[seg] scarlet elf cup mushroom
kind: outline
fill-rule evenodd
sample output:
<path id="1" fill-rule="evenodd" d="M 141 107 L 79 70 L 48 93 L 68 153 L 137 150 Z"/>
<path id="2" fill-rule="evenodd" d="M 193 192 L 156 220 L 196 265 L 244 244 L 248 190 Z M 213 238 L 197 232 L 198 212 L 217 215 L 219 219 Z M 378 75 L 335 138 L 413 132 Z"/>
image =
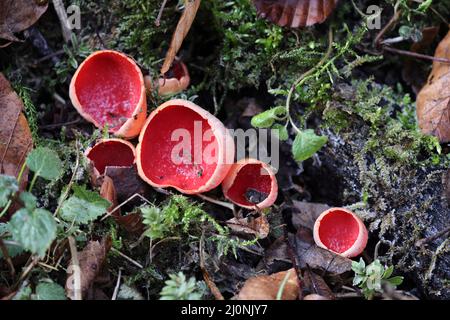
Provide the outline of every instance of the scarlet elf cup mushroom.
<path id="1" fill-rule="evenodd" d="M 362 220 L 355 213 L 343 208 L 330 208 L 322 213 L 317 219 L 314 225 L 313 235 L 315 241 L 318 246 L 327 249 L 343 256 L 351 258 L 357 256 L 363 252 L 368 240 L 368 232 Z"/>
<path id="2" fill-rule="evenodd" d="M 180 99 L 174 99 L 166 102 L 152 112 L 144 125 L 139 138 L 139 143 L 137 147 L 137 166 L 140 177 L 154 187 L 172 187 L 183 193 L 190 194 L 196 194 L 208 191 L 218 186 L 226 176 L 234 160 L 234 142 L 232 137 L 221 121 L 204 109 L 189 101 Z"/>
<path id="3" fill-rule="evenodd" d="M 120 139 L 112 138 L 110 139 L 103 139 L 99 141 L 92 147 L 86 150 L 85 155 L 89 162 L 93 167 L 95 179 L 104 174 L 105 172 L 105 168 L 109 166 L 122 167 L 129 167 L 134 165 L 136 156 L 136 152 L 134 146 L 130 142 Z"/>
<path id="4" fill-rule="evenodd" d="M 232 166 L 229 173 L 224 180 L 222 184 L 223 193 L 227 199 L 240 206 L 249 209 L 255 209 L 255 205 L 260 209 L 270 207 L 276 200 L 278 193 L 278 187 L 274 172 L 270 166 L 265 163 L 255 159 L 244 159 L 240 160 Z"/>
<path id="5" fill-rule="evenodd" d="M 78 68 L 71 81 L 69 94 L 73 105 L 82 116 L 99 128 L 107 127 L 109 131 L 117 136 L 129 139 L 138 135 L 145 121 L 147 108 L 144 80 L 141 70 L 133 60 L 122 53 L 110 50 L 96 51 L 85 59 L 85 61 Z"/>
<path id="6" fill-rule="evenodd" d="M 147 89 L 151 91 L 156 86 L 158 90 L 158 94 L 162 96 L 171 95 L 181 92 L 189 86 L 190 82 L 190 78 L 188 70 L 186 66 L 183 62 L 178 59 L 175 59 L 171 67 L 167 73 L 162 77 L 157 80 L 157 83 L 154 83 L 153 79 L 149 76 L 145 76 L 145 84 Z"/>

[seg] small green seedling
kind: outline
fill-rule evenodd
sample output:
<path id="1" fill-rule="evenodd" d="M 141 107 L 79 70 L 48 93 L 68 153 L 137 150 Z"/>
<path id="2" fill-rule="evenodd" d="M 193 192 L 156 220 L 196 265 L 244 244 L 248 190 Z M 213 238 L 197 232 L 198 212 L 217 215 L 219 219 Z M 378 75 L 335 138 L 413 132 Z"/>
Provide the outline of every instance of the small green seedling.
<path id="1" fill-rule="evenodd" d="M 353 285 L 360 287 L 366 299 L 370 300 L 374 297 L 376 293 L 383 293 L 385 287 L 388 286 L 395 288 L 403 282 L 403 276 L 397 276 L 391 277 L 394 270 L 393 265 L 387 268 L 381 264 L 381 262 L 377 259 L 370 264 L 366 266 L 365 261 L 361 258 L 359 262 L 353 261 L 352 264 L 352 269 L 355 273 L 353 281 Z"/>

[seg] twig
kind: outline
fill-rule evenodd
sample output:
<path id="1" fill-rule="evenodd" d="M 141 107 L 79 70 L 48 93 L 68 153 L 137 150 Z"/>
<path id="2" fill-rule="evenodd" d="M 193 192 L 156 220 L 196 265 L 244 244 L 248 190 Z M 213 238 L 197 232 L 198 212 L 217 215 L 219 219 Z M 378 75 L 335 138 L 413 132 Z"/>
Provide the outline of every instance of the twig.
<path id="1" fill-rule="evenodd" d="M 421 59 L 430 60 L 443 63 L 450 64 L 450 59 L 439 57 L 435 57 L 427 55 L 409 51 L 398 49 L 386 45 L 382 46 L 382 50 L 384 50 L 390 52 L 408 56 L 415 58 Z"/>
<path id="2" fill-rule="evenodd" d="M 117 281 L 111 300 L 115 300 L 117 299 L 117 295 L 120 287 L 121 275 L 121 269 L 119 269 L 119 272 Z"/>
<path id="3" fill-rule="evenodd" d="M 394 14 L 389 21 L 378 34 L 375 39 L 374 42 L 375 47 L 378 48 L 382 40 L 384 35 L 393 27 L 400 17 L 402 12 L 400 8 L 400 10 L 397 9 L 398 2 L 394 7 Z"/>
<path id="4" fill-rule="evenodd" d="M 211 278 L 205 266 L 204 257 L 204 231 L 203 229 L 199 244 L 200 266 L 205 282 L 208 286 L 212 293 L 216 299 L 217 300 L 225 300 L 223 296 L 218 288 Z"/>
<path id="5" fill-rule="evenodd" d="M 77 251 L 75 239 L 71 236 L 68 237 L 71 256 L 71 262 L 73 271 L 74 279 L 73 289 L 74 293 L 74 300 L 82 300 L 81 291 L 81 271 L 79 266 L 78 253 Z"/>
<path id="6" fill-rule="evenodd" d="M 415 245 L 418 247 L 420 247 L 441 237 L 450 232 L 450 226 L 447 227 L 436 234 L 432 236 L 418 240 Z"/>
<path id="7" fill-rule="evenodd" d="M 116 211 L 129 202 L 135 198 L 138 197 L 148 204 L 152 204 L 150 201 L 141 195 L 137 193 L 135 193 L 119 205 L 109 212 L 103 217 L 102 217 L 100 221 L 103 221 L 110 216 Z"/>
<path id="8" fill-rule="evenodd" d="M 163 2 L 158 13 L 158 15 L 155 21 L 155 25 L 158 27 L 160 26 L 160 22 L 163 12 L 164 9 L 166 5 L 167 1 L 168 0 L 163 0 Z"/>
<path id="9" fill-rule="evenodd" d="M 62 0 L 52 0 L 52 2 L 58 17 L 60 21 L 62 32 L 63 38 L 66 43 L 70 42 L 70 41 L 72 37 L 72 32 L 68 24 L 68 18 L 67 13 Z"/>
<path id="10" fill-rule="evenodd" d="M 118 250 L 113 247 L 112 246 L 111 250 L 119 255 L 133 264 L 141 269 L 145 268 L 139 263 L 128 256 L 124 254 Z"/>
<path id="11" fill-rule="evenodd" d="M 195 195 L 204 200 L 215 204 L 229 209 L 234 212 L 234 205 L 228 202 L 226 202 L 214 199 L 209 197 L 202 194 Z"/>

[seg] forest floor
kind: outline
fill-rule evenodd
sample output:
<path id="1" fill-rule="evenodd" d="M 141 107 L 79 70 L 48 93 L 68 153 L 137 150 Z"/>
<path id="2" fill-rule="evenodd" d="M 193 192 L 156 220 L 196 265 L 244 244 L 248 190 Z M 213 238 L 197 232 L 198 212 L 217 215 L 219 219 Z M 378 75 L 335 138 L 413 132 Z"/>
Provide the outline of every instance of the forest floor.
<path id="1" fill-rule="evenodd" d="M 139 179 L 135 170 L 112 173 L 116 191 L 115 205 L 120 204 L 120 216 L 107 214 L 98 183 L 94 185 L 83 153 L 99 139 L 111 136 L 84 119 L 72 105 L 68 89 L 73 75 L 87 56 L 94 51 L 108 49 L 123 52 L 134 59 L 144 74 L 157 78 L 184 7 L 184 1 L 168 1 L 162 12 L 160 0 L 105 1 L 70 0 L 80 11 L 80 28 L 64 32 L 52 1 L 35 25 L 15 31 L 16 40 L 6 38 L 2 25 L 13 22 L 0 15 L 0 52 L 0 70 L 11 86 L 0 85 L 1 129 L 2 174 L 8 174 L 4 154 L 26 151 L 51 149 L 56 158 L 48 162 L 59 169 L 56 175 L 37 174 L 23 156 L 8 175 L 22 174 L 18 182 L 0 182 L 0 206 L 12 199 L 0 216 L 0 299 L 219 299 L 268 297 L 302 299 L 313 294 L 330 299 L 450 299 L 450 247 L 448 238 L 450 222 L 449 138 L 444 129 L 428 130 L 422 123 L 428 116 L 448 118 L 447 109 L 429 105 L 439 97 L 448 102 L 449 90 L 436 88 L 419 104 L 426 115 L 416 113 L 416 100 L 431 71 L 450 78 L 449 1 L 367 0 L 340 1 L 326 21 L 304 28 L 284 28 L 259 17 L 251 0 L 203 0 L 178 55 L 190 70 L 190 87 L 170 97 L 147 91 L 148 112 L 170 99 L 184 99 L 194 102 L 221 120 L 227 128 L 249 130 L 256 126 L 279 130 L 278 198 L 272 207 L 262 210 L 246 210 L 228 203 L 219 187 L 202 196 L 183 195 L 173 189 L 154 189 Z M 319 214 L 330 207 L 345 207 L 360 216 L 369 231 L 369 240 L 364 252 L 353 261 L 317 247 L 312 238 L 312 227 Z M 93 215 L 90 219 L 67 219 L 69 200 L 85 200 L 78 208 Z M 15 91 L 23 104 L 13 121 L 8 95 Z M 21 108 L 29 127 L 29 139 L 16 129 Z M 51 222 L 33 220 L 39 208 L 49 213 Z M 54 225 L 53 236 L 32 224 Z M 383 11 L 374 19 L 367 10 L 372 4 Z M 437 56 L 436 47 L 441 46 L 446 54 Z M 72 271 L 75 259 L 82 272 Z M 303 144 L 301 153 L 295 148 L 301 140 Z M 15 224 L 19 213 L 24 218 Z M 368 27 L 374 21 L 380 25 Z"/>

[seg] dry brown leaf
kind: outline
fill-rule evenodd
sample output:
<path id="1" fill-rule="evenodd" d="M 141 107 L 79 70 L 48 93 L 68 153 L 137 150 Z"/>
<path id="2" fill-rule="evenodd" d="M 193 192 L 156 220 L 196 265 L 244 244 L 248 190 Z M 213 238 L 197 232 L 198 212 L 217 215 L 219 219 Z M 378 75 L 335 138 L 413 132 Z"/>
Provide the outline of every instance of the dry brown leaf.
<path id="1" fill-rule="evenodd" d="M 296 300 L 298 297 L 300 286 L 295 270 L 292 268 L 286 271 L 280 272 L 270 275 L 264 275 L 253 277 L 247 280 L 237 296 L 238 300 L 276 300 L 279 289 L 288 272 L 290 272 L 281 297 L 281 300 Z"/>
<path id="2" fill-rule="evenodd" d="M 161 74 L 165 74 L 170 68 L 175 58 L 175 57 L 192 25 L 201 2 L 201 0 L 185 0 L 185 8 L 181 17 L 173 34 L 170 46 L 165 58 L 165 60 L 161 69 Z"/>
<path id="3" fill-rule="evenodd" d="M 270 230 L 270 226 L 265 216 L 261 215 L 260 217 L 256 218 L 249 216 L 245 218 L 232 218 L 226 222 L 227 226 L 235 233 L 243 235 L 249 235 L 256 236 L 260 239 L 266 238 L 268 235 Z"/>
<path id="4" fill-rule="evenodd" d="M 299 267 L 303 269 L 309 266 L 313 269 L 318 269 L 337 274 L 341 274 L 351 270 L 352 260 L 349 259 L 336 254 L 328 250 L 318 247 L 314 242 L 311 230 L 303 227 L 299 227 L 296 235 L 289 235 L 289 241 L 296 250 L 296 254 L 298 258 Z"/>
<path id="5" fill-rule="evenodd" d="M 92 285 L 95 279 L 99 274 L 105 262 L 108 253 L 111 247 L 111 237 L 106 237 L 101 240 L 101 242 L 97 241 L 90 241 L 84 249 L 80 252 L 78 252 L 78 256 L 79 268 L 81 276 L 81 293 L 83 297 Z M 75 295 L 74 288 L 74 266 L 71 261 L 67 269 L 66 292 L 67 295 L 70 299 L 74 299 Z"/>
<path id="6" fill-rule="evenodd" d="M 28 153 L 33 147 L 31 132 L 26 119 L 22 112 L 24 107 L 22 102 L 18 95 L 15 93 L 7 79 L 0 73 L 0 159 L 0 173 L 17 177 Z M 27 179 L 28 169 L 23 174 L 21 188 L 25 188 Z"/>
<path id="7" fill-rule="evenodd" d="M 109 177 L 104 175 L 102 184 L 100 190 L 100 195 L 111 203 L 111 206 L 106 211 L 110 212 L 118 205 L 116 192 L 113 180 Z M 113 213 L 113 215 L 120 215 L 120 208 Z"/>
<path id="8" fill-rule="evenodd" d="M 13 34 L 25 30 L 34 24 L 48 8 L 48 1 L 44 0 L 2 0 L 0 3 L 0 38 L 2 38 L 11 41 L 21 41 Z"/>
<path id="9" fill-rule="evenodd" d="M 303 280 L 302 285 L 303 289 L 307 289 L 309 292 L 309 298 L 307 299 L 308 295 L 303 300 L 335 300 L 335 297 L 332 291 L 327 284 L 323 278 L 310 270 L 306 269 L 303 275 Z"/>
<path id="10" fill-rule="evenodd" d="M 324 22 L 333 11 L 338 3 L 338 0 L 253 0 L 259 16 L 283 27 L 285 26 L 295 28 L 314 25 L 315 24 Z"/>
<path id="11" fill-rule="evenodd" d="M 315 222 L 321 213 L 331 208 L 327 204 L 316 203 L 304 202 L 293 200 L 294 209 L 292 215 L 292 222 L 293 226 L 297 229 L 302 226 L 308 228 L 312 230 Z"/>
<path id="12" fill-rule="evenodd" d="M 105 176 L 109 177 L 113 180 L 118 202 L 121 203 L 127 200 L 132 196 L 137 193 L 145 197 L 149 196 L 152 191 L 151 187 L 147 184 L 138 176 L 137 171 L 135 166 L 129 167 L 119 167 L 109 166 L 105 168 Z"/>
<path id="13" fill-rule="evenodd" d="M 432 71 L 426 84 L 419 93 L 417 97 L 417 114 L 419 126 L 423 133 L 436 136 L 440 142 L 450 142 L 450 64 L 434 61 Z M 450 59 L 450 30 L 445 38 L 439 44 L 435 53 L 435 57 Z"/>

